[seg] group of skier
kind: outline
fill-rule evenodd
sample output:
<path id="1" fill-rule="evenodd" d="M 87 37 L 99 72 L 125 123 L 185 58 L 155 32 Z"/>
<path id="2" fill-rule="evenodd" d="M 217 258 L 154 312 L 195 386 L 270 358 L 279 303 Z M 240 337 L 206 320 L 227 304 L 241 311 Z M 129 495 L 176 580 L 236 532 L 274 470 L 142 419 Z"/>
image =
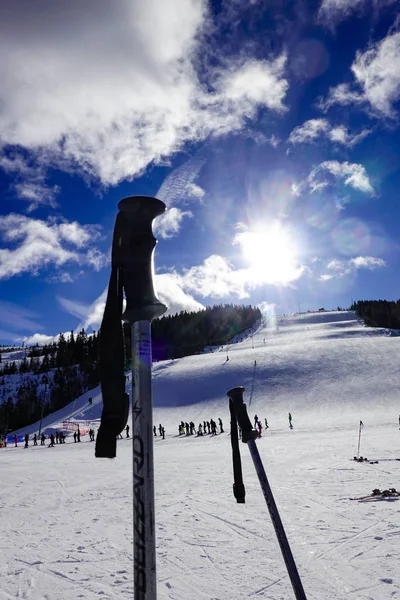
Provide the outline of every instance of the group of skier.
<path id="1" fill-rule="evenodd" d="M 210 434 L 213 436 L 224 432 L 222 419 L 218 417 L 218 426 L 216 422 L 212 418 L 208 421 L 204 421 L 199 423 L 197 430 L 194 421 L 188 422 L 181 421 L 178 427 L 178 431 L 179 435 L 187 435 L 185 436 L 194 435 L 201 436 Z M 219 431 L 218 432 L 217 427 L 219 427 Z"/>
<path id="2" fill-rule="evenodd" d="M 163 438 L 161 439 L 165 439 L 165 429 L 160 423 L 158 427 L 159 436 Z M 153 433 L 156 438 L 157 436 L 157 429 L 155 425 L 153 427 Z"/>
<path id="3" fill-rule="evenodd" d="M 28 448 L 30 439 L 33 443 L 33 446 L 38 446 L 38 442 L 40 439 L 40 445 L 45 446 L 46 439 L 50 440 L 48 447 L 53 447 L 57 444 L 65 444 L 66 435 L 61 431 L 56 431 L 55 434 L 51 433 L 48 437 L 43 433 L 39 434 L 34 433 L 31 439 L 29 434 L 25 434 L 23 439 L 24 441 L 24 448 Z M 76 443 L 81 441 L 81 433 L 79 428 L 73 433 L 74 442 Z M 95 433 L 93 429 L 89 429 L 90 441 L 94 441 L 95 437 Z M 17 435 L 14 435 L 13 440 L 14 446 L 18 448 L 18 442 L 19 440 Z M 7 436 L 4 436 L 2 441 L 4 447 L 7 447 Z"/>

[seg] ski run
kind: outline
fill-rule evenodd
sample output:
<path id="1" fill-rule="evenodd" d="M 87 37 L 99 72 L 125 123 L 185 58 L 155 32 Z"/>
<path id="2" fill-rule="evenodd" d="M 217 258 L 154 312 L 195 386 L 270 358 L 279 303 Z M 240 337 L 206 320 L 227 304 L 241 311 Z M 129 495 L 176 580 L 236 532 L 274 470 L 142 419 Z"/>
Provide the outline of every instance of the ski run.
<path id="1" fill-rule="evenodd" d="M 158 600 L 237 600 L 248 599 L 290 600 L 294 595 L 246 444 L 240 445 L 247 504 L 237 504 L 232 492 L 233 479 L 227 390 L 243 385 L 250 419 L 257 415 L 264 429 L 257 442 L 308 600 L 400 600 L 400 497 L 376 498 L 371 491 L 400 489 L 399 415 L 400 411 L 400 339 L 387 330 L 366 328 L 351 311 L 301 314 L 267 319 L 252 337 L 208 353 L 154 364 L 153 374 L 155 468 Z M 71 430 L 64 429 L 67 443 L 33 447 L 32 436 L 39 431 L 39 423 L 15 433 L 19 436 L 30 434 L 29 448 L 21 442 L 0 449 L 0 522 L 1 540 L 0 567 L 0 600 L 19 598 L 28 600 L 133 599 L 131 438 L 119 439 L 116 460 L 94 459 L 94 445 L 85 431 L 98 423 L 102 405 L 99 389 L 93 389 L 44 420 L 43 429 L 47 437 L 72 422 L 81 426 L 81 443 L 74 443 Z M 203 436 L 179 434 L 180 422 L 198 424 L 221 418 L 225 432 Z M 356 461 L 360 419 L 363 424 L 359 452 L 369 460 Z M 165 428 L 165 440 L 159 434 L 159 423 Z M 293 429 L 288 428 L 290 411 Z"/>

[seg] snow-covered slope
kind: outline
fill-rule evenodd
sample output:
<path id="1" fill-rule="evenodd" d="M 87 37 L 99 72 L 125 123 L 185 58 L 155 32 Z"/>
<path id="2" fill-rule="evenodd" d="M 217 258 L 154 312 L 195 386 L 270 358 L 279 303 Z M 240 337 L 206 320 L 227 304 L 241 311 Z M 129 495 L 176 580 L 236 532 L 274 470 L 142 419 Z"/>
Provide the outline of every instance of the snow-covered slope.
<path id="1" fill-rule="evenodd" d="M 238 506 L 232 494 L 232 468 L 226 391 L 235 386 L 244 384 L 250 416 L 267 417 L 271 429 L 257 442 L 309 600 L 388 600 L 400 596 L 399 556 L 400 500 L 361 504 L 348 498 L 366 494 L 374 488 L 400 487 L 398 377 L 399 337 L 391 337 L 389 331 L 365 328 L 351 312 L 302 314 L 281 318 L 247 340 L 215 352 L 154 365 L 154 421 L 166 427 L 166 440 L 155 437 L 156 501 L 159 600 L 238 600 L 245 597 L 286 600 L 294 597 L 260 488 L 245 444 L 241 447 L 247 504 Z M 64 600 L 132 598 L 132 496 L 130 439 L 119 440 L 116 461 L 94 459 L 94 446 L 85 435 L 81 444 L 68 443 L 54 448 L 9 448 L 0 450 L 0 516 L 4 552 L 0 556 L 0 600 L 15 598 Z M 64 419 L 92 420 L 101 416 L 100 390 L 93 390 L 45 420 L 45 428 L 57 428 Z M 227 430 L 215 438 L 177 437 L 177 425 L 180 420 L 197 422 L 221 417 Z M 350 459 L 356 454 L 360 418 L 363 422 L 361 454 L 380 461 L 376 464 L 356 463 Z M 294 430 L 288 430 L 287 412 L 293 415 Z"/>
<path id="2" fill-rule="evenodd" d="M 272 420 L 277 427 L 286 427 L 287 413 L 291 412 L 296 423 L 308 426 L 319 417 L 318 425 L 346 423 L 356 410 L 361 409 L 365 419 L 374 422 L 383 418 L 392 423 L 397 419 L 400 378 L 398 359 L 400 338 L 391 336 L 389 330 L 366 328 L 351 311 L 310 313 L 277 318 L 275 323 L 259 329 L 255 334 L 244 341 L 223 347 L 219 351 L 156 363 L 153 369 L 153 400 L 155 421 L 163 420 L 170 429 L 183 419 L 198 421 L 210 418 L 216 411 L 226 416 L 228 410 L 227 391 L 234 386 L 243 385 L 246 389 L 245 399 L 251 410 Z M 87 392 L 64 408 L 45 418 L 43 428 L 58 428 L 65 419 L 92 420 L 100 418 L 102 407 L 100 387 Z M 38 431 L 39 422 L 21 430 L 17 433 Z M 128 375 L 127 390 L 131 392 L 131 381 Z M 93 399 L 92 406 L 88 402 L 89 396 Z"/>

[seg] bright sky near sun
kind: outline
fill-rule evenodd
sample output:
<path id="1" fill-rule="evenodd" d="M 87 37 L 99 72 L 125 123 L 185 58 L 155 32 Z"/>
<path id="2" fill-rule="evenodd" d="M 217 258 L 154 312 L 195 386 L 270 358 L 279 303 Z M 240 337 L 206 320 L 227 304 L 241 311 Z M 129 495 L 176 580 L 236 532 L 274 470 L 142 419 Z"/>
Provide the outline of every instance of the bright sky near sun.
<path id="1" fill-rule="evenodd" d="M 0 0 L 1 95 L 0 99 L 0 344 L 20 340 L 31 343 L 48 341 L 53 335 L 82 327 L 99 329 L 109 276 L 110 245 L 118 201 L 127 195 L 153 195 L 166 202 L 167 212 L 154 223 L 159 242 L 155 256 L 157 294 L 174 311 L 196 309 L 216 303 L 269 303 L 279 314 L 322 307 L 349 306 L 352 299 L 377 298 L 398 299 L 399 213 L 400 3 L 395 0 L 251 0 L 221 0 L 213 3 L 202 0 L 123 0 L 118 1 Z"/>

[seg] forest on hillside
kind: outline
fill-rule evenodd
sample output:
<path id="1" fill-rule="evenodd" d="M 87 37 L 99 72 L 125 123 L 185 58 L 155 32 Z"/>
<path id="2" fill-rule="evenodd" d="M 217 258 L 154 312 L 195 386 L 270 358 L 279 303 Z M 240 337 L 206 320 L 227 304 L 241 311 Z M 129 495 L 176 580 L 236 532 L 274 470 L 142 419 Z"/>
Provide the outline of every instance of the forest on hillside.
<path id="1" fill-rule="evenodd" d="M 350 308 L 350 309 L 355 311 L 358 316 L 363 319 L 366 325 L 373 327 L 381 327 L 395 329 L 400 329 L 400 300 L 395 301 L 379 300 L 364 300 L 354 302 Z"/>
<path id="2" fill-rule="evenodd" d="M 97 386 L 100 381 L 98 361 L 99 343 L 101 332 L 88 334 L 83 330 L 77 334 L 72 333 L 68 336 L 60 334 L 57 341 L 46 345 L 27 348 L 25 357 L 18 361 L 0 362 L 0 432 L 6 430 L 15 430 L 39 420 L 41 415 L 45 416 L 63 407 L 85 392 Z M 233 337 L 252 327 L 261 317 L 260 309 L 249 306 L 239 306 L 230 304 L 210 307 L 198 312 L 190 312 L 184 311 L 178 314 L 157 319 L 152 322 L 152 348 L 154 361 L 182 357 L 202 352 L 205 347 L 224 345 Z M 129 325 L 124 325 L 125 354 L 125 369 L 130 368 L 131 352 L 131 335 Z M 0 355 L 10 348 L 0 348 Z"/>

